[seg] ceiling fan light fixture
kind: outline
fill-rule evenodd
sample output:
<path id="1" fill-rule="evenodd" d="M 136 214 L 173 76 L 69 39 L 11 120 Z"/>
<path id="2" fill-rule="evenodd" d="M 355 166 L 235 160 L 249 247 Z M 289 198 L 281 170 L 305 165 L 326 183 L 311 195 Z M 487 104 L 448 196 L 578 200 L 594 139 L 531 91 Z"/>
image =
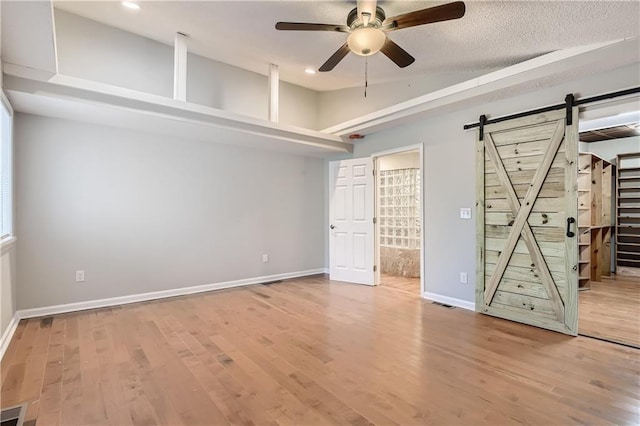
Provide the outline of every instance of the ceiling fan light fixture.
<path id="1" fill-rule="evenodd" d="M 123 7 L 134 10 L 138 10 L 140 9 L 140 5 L 137 3 L 133 1 L 122 1 L 121 3 Z"/>
<path id="2" fill-rule="evenodd" d="M 311 75 L 316 74 L 316 70 L 312 68 L 308 67 L 306 68 L 305 68 L 304 72 L 307 74 Z"/>
<path id="3" fill-rule="evenodd" d="M 363 27 L 355 29 L 348 37 L 347 43 L 351 51 L 356 54 L 362 56 L 369 56 L 378 52 L 383 46 L 386 40 L 386 34 L 381 30 L 374 27 Z"/>

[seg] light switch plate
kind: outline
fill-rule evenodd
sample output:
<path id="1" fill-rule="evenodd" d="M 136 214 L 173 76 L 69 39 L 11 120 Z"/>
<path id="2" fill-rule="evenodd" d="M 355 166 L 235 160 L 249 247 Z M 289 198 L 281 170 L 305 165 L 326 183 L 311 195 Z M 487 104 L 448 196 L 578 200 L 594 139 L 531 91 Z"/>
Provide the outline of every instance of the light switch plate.
<path id="1" fill-rule="evenodd" d="M 472 215 L 471 214 L 471 208 L 460 208 L 460 218 L 463 219 L 471 219 Z"/>

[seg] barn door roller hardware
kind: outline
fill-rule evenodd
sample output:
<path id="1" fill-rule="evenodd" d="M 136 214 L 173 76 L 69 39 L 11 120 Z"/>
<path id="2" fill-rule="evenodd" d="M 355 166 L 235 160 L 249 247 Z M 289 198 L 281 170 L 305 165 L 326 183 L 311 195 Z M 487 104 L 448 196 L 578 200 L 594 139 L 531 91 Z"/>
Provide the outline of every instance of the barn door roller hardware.
<path id="1" fill-rule="evenodd" d="M 484 132 L 484 126 L 495 123 L 547 112 L 556 110 L 567 109 L 567 125 L 572 125 L 572 115 L 570 112 L 573 107 L 601 101 L 640 93 L 640 86 L 632 88 L 581 99 L 575 99 L 574 94 L 568 94 L 565 98 L 565 102 L 563 103 L 500 117 L 487 120 L 486 115 L 482 115 L 478 122 L 464 125 L 464 130 L 468 130 L 476 127 L 480 128 L 480 140 L 483 140 Z"/>
<path id="2" fill-rule="evenodd" d="M 573 94 L 567 94 L 565 98 L 566 118 L 566 123 L 567 127 L 572 125 L 573 111 L 573 107 L 575 104 L 575 98 Z"/>
<path id="3" fill-rule="evenodd" d="M 479 118 L 479 140 L 482 141 L 484 140 L 484 127 L 486 123 L 487 120 L 486 115 L 481 115 Z"/>

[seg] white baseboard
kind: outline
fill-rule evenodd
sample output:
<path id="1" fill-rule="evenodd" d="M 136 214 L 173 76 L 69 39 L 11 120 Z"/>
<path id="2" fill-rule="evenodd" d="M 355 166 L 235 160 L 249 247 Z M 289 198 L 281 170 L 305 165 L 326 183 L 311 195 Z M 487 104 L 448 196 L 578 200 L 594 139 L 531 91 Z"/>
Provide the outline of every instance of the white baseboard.
<path id="1" fill-rule="evenodd" d="M 17 311 L 13 316 L 8 326 L 0 339 L 0 361 L 3 357 L 16 330 L 20 319 Z"/>
<path id="2" fill-rule="evenodd" d="M 321 268 L 317 269 L 279 274 L 231 281 L 181 288 L 124 296 L 81 302 L 44 307 L 20 310 L 16 314 L 19 319 L 32 318 L 70 312 L 128 304 L 145 301 L 212 291 L 223 289 L 258 284 L 272 281 L 295 278 L 313 275 L 323 274 L 325 270 Z"/>
<path id="3" fill-rule="evenodd" d="M 454 306 L 473 311 L 475 311 L 475 303 L 459 299 L 441 295 L 436 293 L 424 292 L 421 297 L 434 301 Z"/>

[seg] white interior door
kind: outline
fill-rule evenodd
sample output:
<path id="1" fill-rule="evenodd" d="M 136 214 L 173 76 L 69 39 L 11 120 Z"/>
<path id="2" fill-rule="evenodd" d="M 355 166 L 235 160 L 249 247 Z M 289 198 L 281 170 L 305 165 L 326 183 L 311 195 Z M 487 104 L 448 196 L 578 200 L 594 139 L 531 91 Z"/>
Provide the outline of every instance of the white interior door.
<path id="1" fill-rule="evenodd" d="M 371 158 L 358 159 L 330 162 L 330 228 L 329 232 L 330 248 L 330 279 L 340 281 L 370 285 L 374 285 L 374 226 L 373 222 L 374 200 L 373 162 Z"/>

